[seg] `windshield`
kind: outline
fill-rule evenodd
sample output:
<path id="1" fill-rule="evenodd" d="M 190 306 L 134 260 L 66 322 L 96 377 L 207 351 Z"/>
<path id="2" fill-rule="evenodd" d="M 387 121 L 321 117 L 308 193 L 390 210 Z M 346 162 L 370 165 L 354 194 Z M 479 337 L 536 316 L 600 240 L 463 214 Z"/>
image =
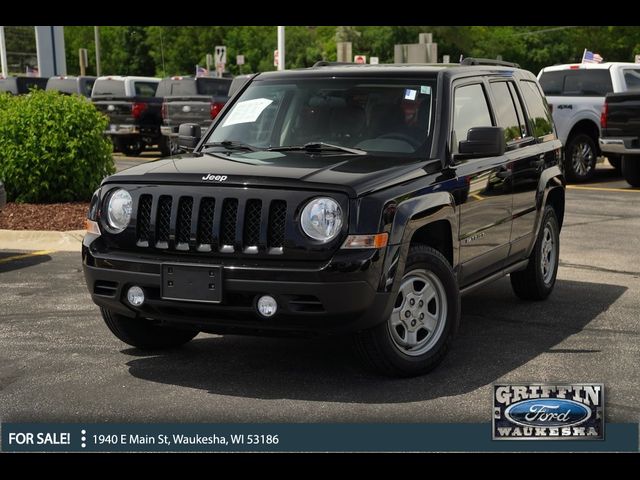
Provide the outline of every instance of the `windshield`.
<path id="1" fill-rule="evenodd" d="M 280 81 L 257 81 L 250 85 L 216 126 L 207 139 L 207 144 L 234 141 L 260 149 L 300 146 L 311 143 L 324 143 L 363 150 L 372 154 L 396 154 L 408 157 L 426 157 L 432 136 L 435 89 L 435 79 L 412 80 L 323 78 Z"/>

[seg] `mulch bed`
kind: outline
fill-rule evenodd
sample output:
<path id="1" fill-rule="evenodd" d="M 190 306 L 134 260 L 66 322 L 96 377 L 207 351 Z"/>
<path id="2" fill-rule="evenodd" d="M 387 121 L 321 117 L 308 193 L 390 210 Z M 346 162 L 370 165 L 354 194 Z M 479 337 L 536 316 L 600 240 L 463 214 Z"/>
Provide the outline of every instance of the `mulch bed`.
<path id="1" fill-rule="evenodd" d="M 88 210 L 89 202 L 71 202 L 67 203 L 40 204 L 8 203 L 4 209 L 0 213 L 0 229 L 25 230 L 54 230 L 59 231 L 80 230 L 85 228 L 85 220 Z"/>

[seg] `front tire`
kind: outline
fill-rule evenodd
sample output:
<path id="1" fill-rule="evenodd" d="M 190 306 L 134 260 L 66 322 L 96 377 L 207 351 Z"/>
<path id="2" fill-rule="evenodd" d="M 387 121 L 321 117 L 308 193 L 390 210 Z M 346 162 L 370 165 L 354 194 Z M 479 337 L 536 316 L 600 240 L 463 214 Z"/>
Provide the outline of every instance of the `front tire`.
<path id="1" fill-rule="evenodd" d="M 626 181 L 633 187 L 640 187 L 640 156 L 628 156 L 626 155 L 622 157 L 622 173 Z"/>
<path id="2" fill-rule="evenodd" d="M 530 256 L 527 269 L 511 273 L 510 278 L 513 291 L 520 298 L 526 300 L 542 300 L 547 298 L 552 291 L 556 281 L 559 258 L 559 225 L 555 210 L 548 204 L 545 208 L 541 227 L 533 250 Z"/>
<path id="3" fill-rule="evenodd" d="M 459 323 L 460 315 L 460 294 L 453 271 L 449 263 L 439 251 L 424 245 L 415 245 L 410 248 L 401 285 L 390 318 L 375 327 L 357 334 L 355 339 L 357 349 L 364 363 L 378 373 L 395 377 L 409 377 L 423 374 L 435 368 L 443 359 L 449 348 Z"/>
<path id="4" fill-rule="evenodd" d="M 101 314 L 109 330 L 120 340 L 134 347 L 142 349 L 162 349 L 176 347 L 188 342 L 194 338 L 199 332 L 193 329 L 162 326 L 157 325 L 147 320 L 135 318 L 130 318 L 101 307 Z"/>
<path id="5" fill-rule="evenodd" d="M 597 157 L 596 143 L 589 135 L 582 133 L 578 133 L 570 138 L 567 142 L 564 154 L 564 172 L 567 179 L 574 182 L 584 182 L 589 180 L 594 176 Z"/>

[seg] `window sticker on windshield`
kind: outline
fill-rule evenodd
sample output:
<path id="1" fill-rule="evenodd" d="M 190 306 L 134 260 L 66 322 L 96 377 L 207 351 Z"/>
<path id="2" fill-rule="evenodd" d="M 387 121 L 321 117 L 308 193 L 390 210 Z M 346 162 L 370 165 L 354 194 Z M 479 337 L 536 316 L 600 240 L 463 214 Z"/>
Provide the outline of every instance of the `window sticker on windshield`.
<path id="1" fill-rule="evenodd" d="M 416 99 L 417 91 L 413 89 L 405 89 L 405 94 L 404 98 L 407 100 L 414 100 Z"/>
<path id="2" fill-rule="evenodd" d="M 242 123 L 248 123 L 255 122 L 260 115 L 274 100 L 264 98 L 260 98 L 243 101 L 236 104 L 231 112 L 227 117 L 222 126 L 223 127 L 229 126 Z"/>
<path id="3" fill-rule="evenodd" d="M 429 86 L 422 85 L 420 88 L 420 93 L 423 94 L 431 94 L 431 87 Z"/>

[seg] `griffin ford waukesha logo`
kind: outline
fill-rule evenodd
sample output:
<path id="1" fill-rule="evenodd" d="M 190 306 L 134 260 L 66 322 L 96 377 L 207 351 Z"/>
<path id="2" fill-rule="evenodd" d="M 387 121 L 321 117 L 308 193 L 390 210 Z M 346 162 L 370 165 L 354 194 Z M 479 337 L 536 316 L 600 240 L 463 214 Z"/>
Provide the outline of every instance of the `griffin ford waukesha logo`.
<path id="1" fill-rule="evenodd" d="M 561 439 L 565 440 L 588 439 L 600 440 L 604 438 L 603 396 L 604 388 L 602 384 L 532 385 L 494 385 L 493 439 L 507 440 L 520 439 Z"/>
<path id="2" fill-rule="evenodd" d="M 202 177 L 203 182 L 204 181 L 211 181 L 222 182 L 226 181 L 228 177 L 225 175 L 220 175 L 208 174 Z"/>

